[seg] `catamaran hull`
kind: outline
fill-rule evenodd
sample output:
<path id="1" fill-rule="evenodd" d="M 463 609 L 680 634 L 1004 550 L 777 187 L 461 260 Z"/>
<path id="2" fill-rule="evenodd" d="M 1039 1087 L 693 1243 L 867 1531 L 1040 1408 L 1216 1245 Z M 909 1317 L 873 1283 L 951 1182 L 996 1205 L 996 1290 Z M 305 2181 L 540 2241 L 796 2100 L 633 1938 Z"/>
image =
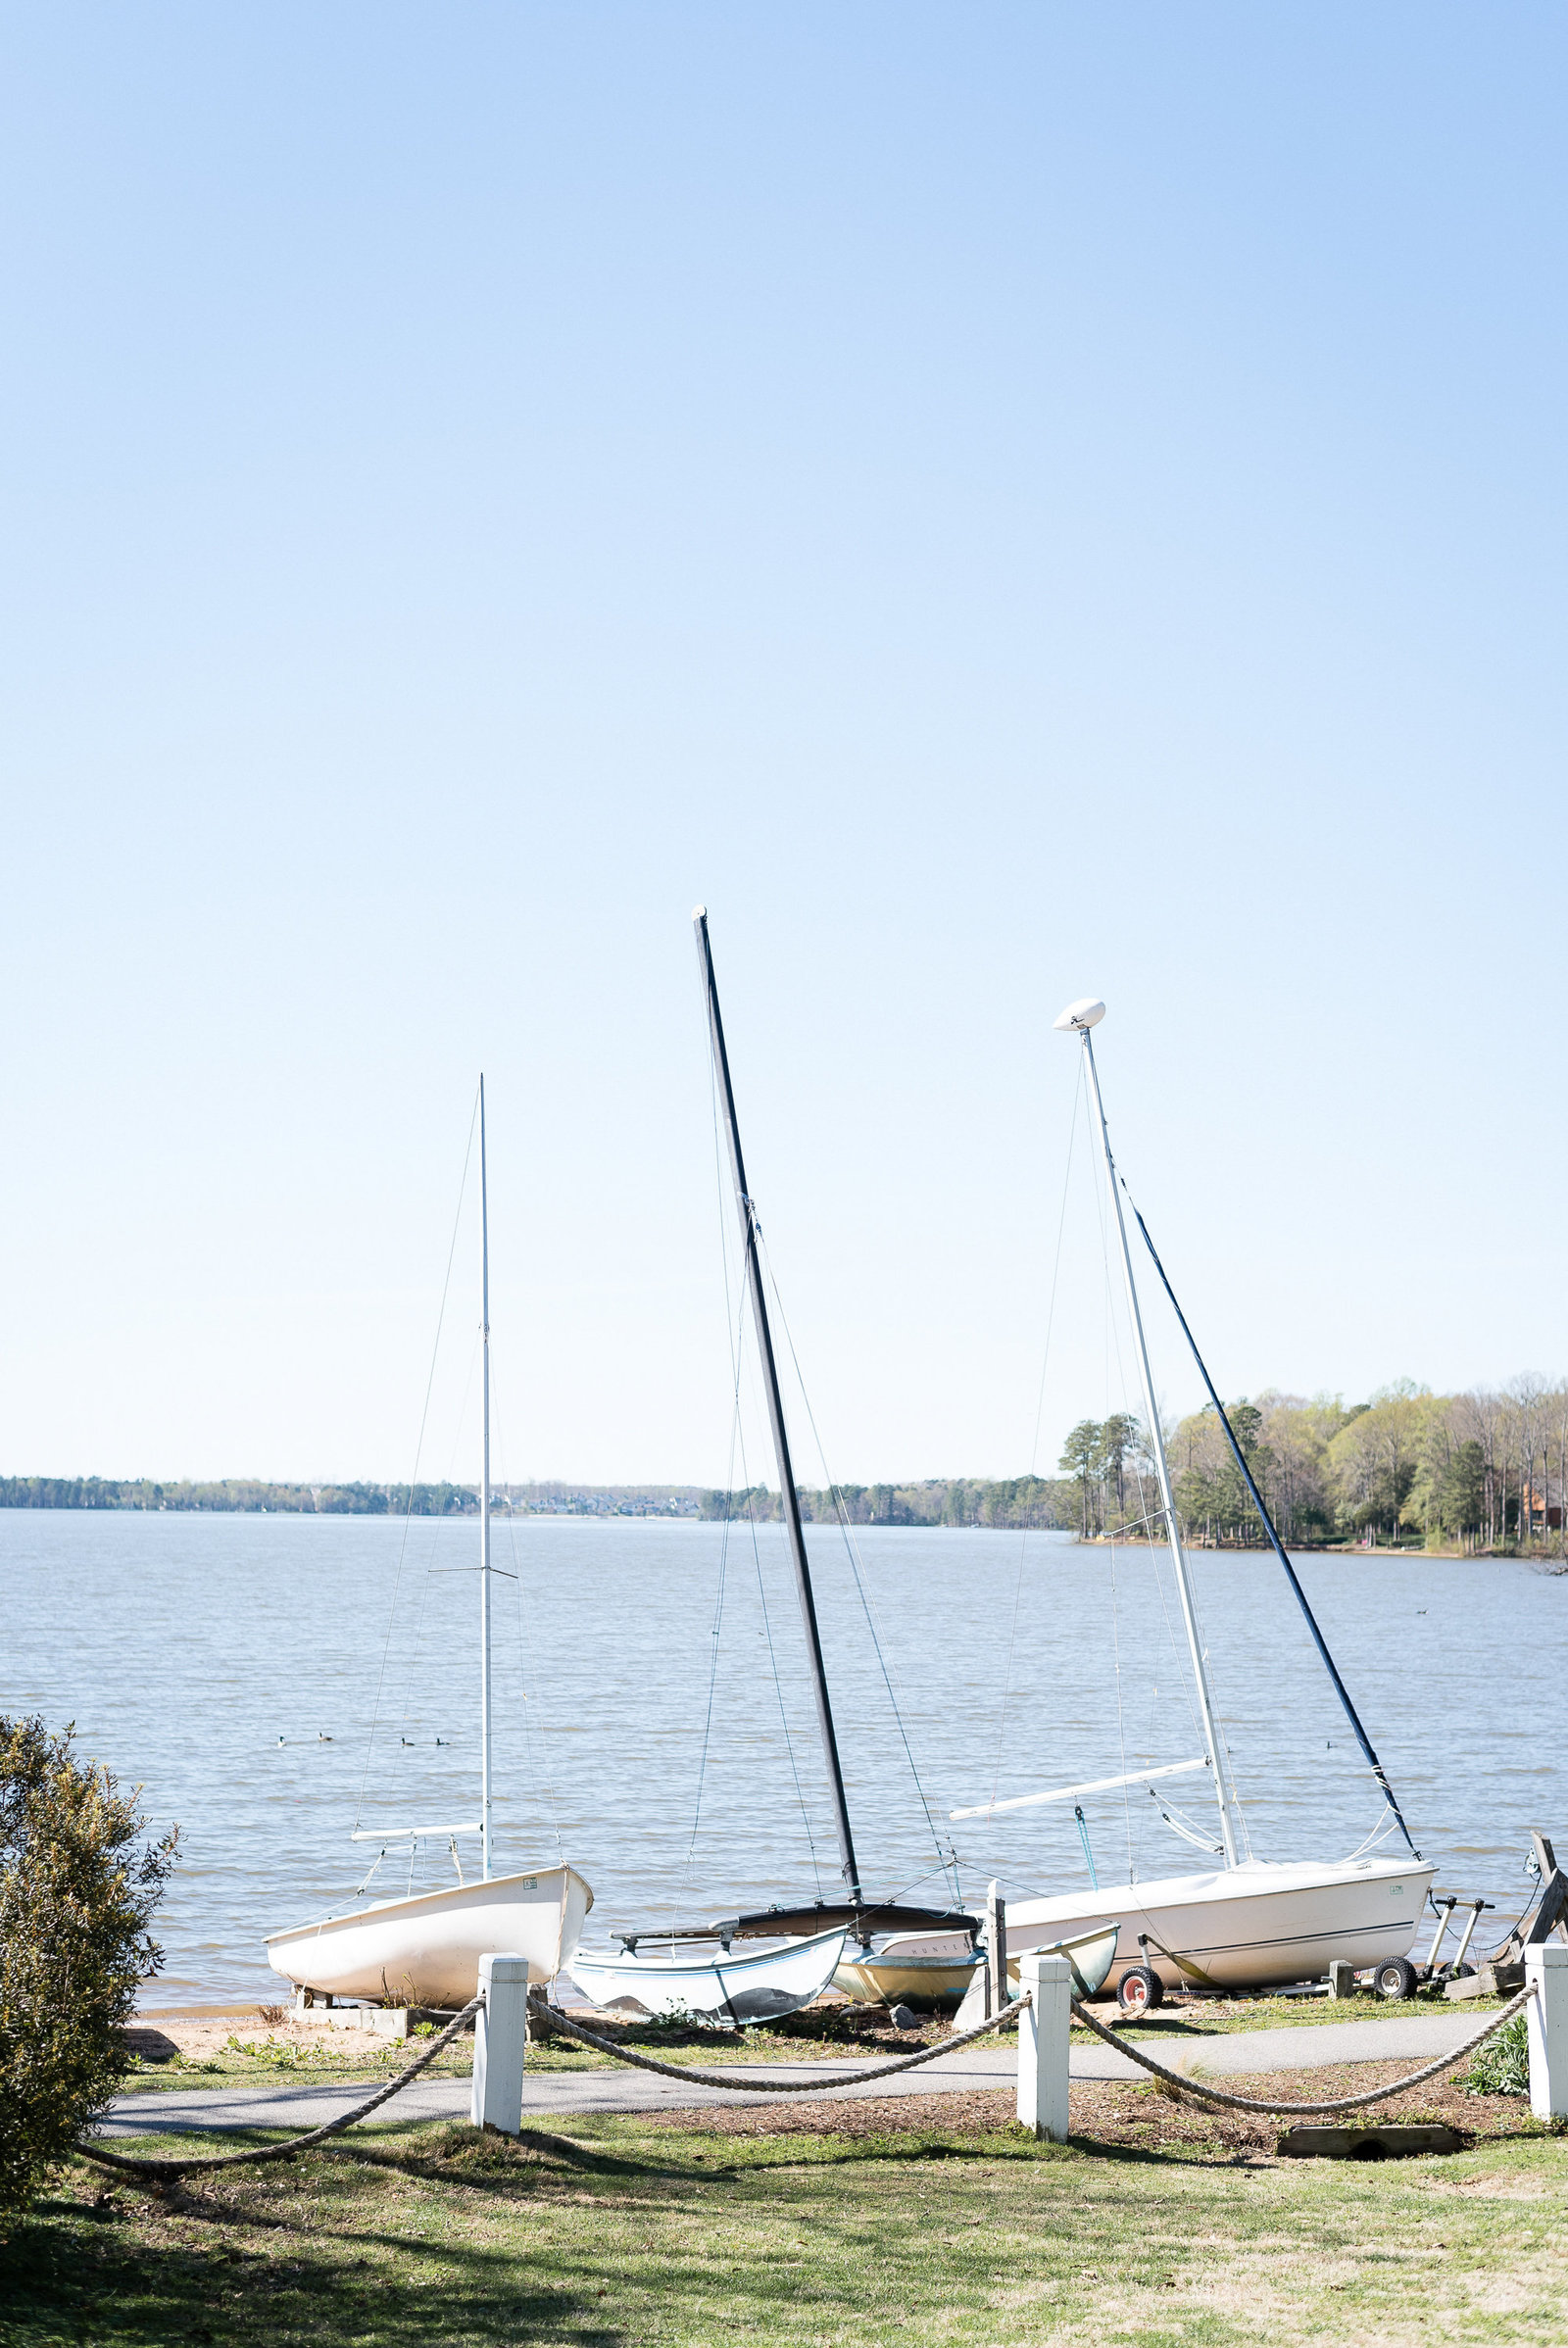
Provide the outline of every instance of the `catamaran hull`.
<path id="1" fill-rule="evenodd" d="M 1073 1968 L 1073 1994 L 1098 1995 L 1110 1974 L 1117 1954 L 1119 1928 L 1115 1921 L 1098 1923 L 1064 1937 L 1026 1944 L 1049 1953 L 1067 1956 Z M 985 1957 L 976 1958 L 976 1970 L 958 2009 L 955 2027 L 959 2032 L 978 2026 L 986 2012 Z M 1010 1995 L 1016 1995 L 1021 1987 L 1021 1958 L 1025 1948 L 1010 1946 L 1005 1965 Z"/>
<path id="2" fill-rule="evenodd" d="M 475 1995 L 479 1957 L 488 1952 L 514 1952 L 527 1958 L 530 1982 L 546 1984 L 572 1957 L 593 1894 L 585 1880 L 568 1866 L 556 1865 L 373 1905 L 347 1915 L 267 1936 L 270 1967 L 302 1989 L 337 1998 L 456 2010 Z"/>
<path id="3" fill-rule="evenodd" d="M 943 2013 L 956 2010 L 969 1986 L 979 1961 L 971 1952 L 953 1958 L 925 1955 L 874 1952 L 847 1957 L 835 1970 L 832 1986 L 856 2004 L 890 2006 L 903 2004 L 919 2013 Z"/>
<path id="4" fill-rule="evenodd" d="M 569 1967 L 570 1978 L 596 2006 L 628 2008 L 648 2016 L 687 2013 L 725 2024 L 755 2024 L 779 2018 L 806 2006 L 830 1983 L 843 1954 L 847 1932 L 839 1929 L 776 1949 L 732 1956 L 726 1953 L 701 1959 L 579 1953 Z"/>
<path id="5" fill-rule="evenodd" d="M 1096 1918 L 1120 1917 L 1120 1934 L 1106 1985 L 1116 1987 L 1131 1965 L 1148 1964 L 1167 1987 L 1257 1989 L 1322 1977 L 1335 1960 L 1365 1969 L 1410 1952 L 1436 1869 L 1416 1860 L 1403 1867 L 1389 1861 L 1318 1865 L 1247 1862 L 1234 1869 L 1102 1887 L 1088 1901 L 1081 1895 L 1007 1902 L 1006 1936 L 1008 1958 L 1087 1929 Z"/>

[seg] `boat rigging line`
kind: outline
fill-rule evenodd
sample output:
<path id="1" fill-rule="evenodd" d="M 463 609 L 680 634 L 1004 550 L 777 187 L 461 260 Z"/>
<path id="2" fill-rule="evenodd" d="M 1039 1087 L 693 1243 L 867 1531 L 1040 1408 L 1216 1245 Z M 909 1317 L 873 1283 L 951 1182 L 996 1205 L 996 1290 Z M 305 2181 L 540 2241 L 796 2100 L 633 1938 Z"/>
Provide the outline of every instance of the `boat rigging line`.
<path id="1" fill-rule="evenodd" d="M 1211 1379 L 1144 1219 L 1122 1178 L 1117 1177 L 1163 1286 L 1258 1516 L 1303 1616 L 1312 1639 L 1361 1750 L 1413 1857 L 1421 1857 L 1382 1765 L 1372 1745 L 1331 1653 Z M 1084 1037 L 1086 1049 L 1090 1049 L 1087 1031 Z"/>
<path id="2" fill-rule="evenodd" d="M 743 1231 L 747 1279 L 780 1481 L 780 1499 L 792 1556 L 841 1855 L 841 1873 L 851 1901 L 858 1908 L 863 1904 L 859 1871 L 854 1845 L 793 1467 L 778 1384 L 759 1252 L 756 1211 L 746 1176 L 705 909 L 699 907 L 693 916 L 705 989 L 712 1059 L 723 1107 L 735 1195 Z"/>
<path id="3" fill-rule="evenodd" d="M 1215 1726 L 1206 1664 L 1181 1541 L 1121 1202 L 1121 1195 L 1100 1088 L 1091 1031 L 1103 1014 L 1103 1004 L 1085 1002 L 1064 1011 L 1055 1023 L 1057 1029 L 1078 1033 L 1100 1130 L 1106 1176 L 1124 1269 L 1129 1318 L 1132 1326 L 1148 1427 L 1191 1656 L 1204 1737 L 1213 1765 L 1215 1792 L 1227 1864 L 1232 1868 L 1238 1864 L 1238 1850 L 1222 1758 L 1223 1750 Z"/>
<path id="4" fill-rule="evenodd" d="M 479 1117 L 479 1099 L 476 1093 L 467 1138 L 452 1232 L 416 1448 L 413 1474 L 409 1485 L 387 1628 L 377 1682 L 371 1721 L 355 1818 L 355 1829 L 360 1826 L 378 1723 L 380 1704 L 396 1622 L 396 1607 L 408 1547 L 417 1480 L 427 1429 L 435 1378 L 474 1139 Z"/>
<path id="5" fill-rule="evenodd" d="M 747 1522 L 750 1530 L 760 1607 L 784 1743 L 817 1896 L 822 1894 L 820 1864 L 792 1734 L 771 1622 L 745 1441 L 742 1406 L 745 1360 L 745 1283 L 737 1307 L 730 1279 L 727 1228 L 723 1212 L 722 1144 L 719 1135 L 716 1070 L 710 1053 L 710 1064 L 715 1153 L 715 1172 L 720 1256 L 725 1291 L 726 1330 L 732 1369 L 732 1402 L 729 1456 L 720 1553 L 719 1582 L 711 1644 L 709 1697 L 699 1763 L 698 1782 L 685 1872 L 688 1881 L 693 1870 L 710 1741 L 710 1730 L 720 1653 L 720 1640 L 730 1537 L 735 1523 L 733 1470 L 738 1449 L 742 1468 Z"/>
<path id="6" fill-rule="evenodd" d="M 1038 1476 L 1040 1438 L 1059 1283 L 1062 1247 L 1080 1108 L 1084 1090 L 1081 1071 L 1075 1091 L 1059 1207 L 1049 1302 L 1030 1460 L 1031 1481 Z M 1011 1678 L 1021 1607 L 1029 1532 L 1027 1525 L 1020 1529 L 1017 1567 L 994 1759 L 993 1800 L 998 1793 L 1004 1745 Z"/>
<path id="7" fill-rule="evenodd" d="M 826 1486 L 834 1504 L 835 1516 L 907 1765 L 942 1872 L 954 1874 L 954 1899 L 961 1897 L 956 1879 L 956 1863 L 942 1841 L 914 1756 L 896 1687 L 880 1635 L 874 1607 L 863 1573 L 861 1560 L 840 1490 L 831 1473 L 761 1227 L 756 1226 L 769 1284 Z"/>
<path id="8" fill-rule="evenodd" d="M 780 1491 L 780 1504 L 790 1552 L 839 1847 L 845 1895 L 840 1902 L 817 1901 L 810 1923 L 818 1932 L 837 1916 L 864 1942 L 874 1932 L 904 1928 L 973 1930 L 975 1920 L 955 1910 L 898 1909 L 891 1902 L 866 1898 L 854 1843 L 800 1505 L 770 1327 L 758 1214 L 747 1178 L 705 906 L 692 913 L 717 1101 L 722 1107 L 758 1363 L 763 1387 Z M 790 1932 L 808 1911 L 778 1907 L 725 1922 L 723 1930 L 732 1938 Z M 756 1545 L 755 1505 L 748 1483 L 747 1501 Z"/>

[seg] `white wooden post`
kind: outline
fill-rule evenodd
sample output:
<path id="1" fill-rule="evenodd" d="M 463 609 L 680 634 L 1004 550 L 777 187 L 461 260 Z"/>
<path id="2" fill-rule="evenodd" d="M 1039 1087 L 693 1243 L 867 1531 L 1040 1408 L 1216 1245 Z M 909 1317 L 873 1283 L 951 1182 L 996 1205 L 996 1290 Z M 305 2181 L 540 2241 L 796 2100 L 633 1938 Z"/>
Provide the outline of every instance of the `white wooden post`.
<path id="1" fill-rule="evenodd" d="M 1005 1943 L 1006 1936 L 1005 1904 L 996 1880 L 989 1885 L 986 1907 L 986 1985 L 984 2019 L 989 2019 L 1000 2012 L 1009 1999 Z"/>
<path id="2" fill-rule="evenodd" d="M 1527 1984 L 1534 1983 L 1537 1993 L 1526 2006 L 1532 2113 L 1540 2120 L 1568 2118 L 1568 1946 L 1554 1941 L 1525 1947 L 1524 1957 Z"/>
<path id="3" fill-rule="evenodd" d="M 486 2000 L 476 2016 L 471 2097 L 471 2119 L 474 2127 L 490 2127 L 513 2136 L 520 2131 L 523 2074 L 526 2053 L 528 1966 L 526 1958 L 516 1953 L 486 1953 L 479 1959 L 478 1985 Z"/>
<path id="4" fill-rule="evenodd" d="M 1068 2099 L 1071 1968 L 1066 1958 L 1030 1951 L 1020 1958 L 1020 1990 L 1029 1992 L 1032 2002 L 1019 2017 L 1017 2119 L 1037 2136 L 1064 2143 L 1068 2132 Z"/>

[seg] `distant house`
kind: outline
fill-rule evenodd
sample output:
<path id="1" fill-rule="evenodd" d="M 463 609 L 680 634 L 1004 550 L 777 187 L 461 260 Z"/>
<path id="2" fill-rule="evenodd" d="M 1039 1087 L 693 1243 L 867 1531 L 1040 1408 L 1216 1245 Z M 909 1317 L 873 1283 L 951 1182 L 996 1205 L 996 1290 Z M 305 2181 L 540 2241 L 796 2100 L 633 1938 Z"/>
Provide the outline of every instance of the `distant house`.
<path id="1" fill-rule="evenodd" d="M 1563 1523 L 1563 1499 L 1561 1482 L 1548 1476 L 1536 1483 L 1526 1480 L 1522 1486 L 1519 1502 L 1519 1524 L 1522 1535 L 1561 1530 Z"/>

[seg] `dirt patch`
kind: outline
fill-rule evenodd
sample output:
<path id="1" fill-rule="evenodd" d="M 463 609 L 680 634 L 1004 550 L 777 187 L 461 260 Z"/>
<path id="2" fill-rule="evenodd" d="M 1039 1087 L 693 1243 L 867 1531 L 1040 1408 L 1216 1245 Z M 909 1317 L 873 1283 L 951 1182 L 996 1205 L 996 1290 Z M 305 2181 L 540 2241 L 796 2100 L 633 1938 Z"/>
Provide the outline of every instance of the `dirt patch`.
<path id="1" fill-rule="evenodd" d="M 822 2101 L 790 2098 L 787 2103 L 730 2108 L 650 2112 L 638 2115 L 638 2125 L 653 2130 L 736 2137 L 839 2136 L 854 2139 L 912 2134 L 991 2136 L 1015 2128 L 1015 2090 L 1007 2088 Z M 1292 2121 L 1206 2107 L 1194 2096 L 1165 2096 L 1149 2082 L 1074 2081 L 1069 2093 L 1069 2129 L 1073 2138 L 1129 2151 L 1173 2152 L 1203 2162 L 1274 2161 L 1279 2136 Z M 1472 2095 L 1441 2078 L 1365 2111 L 1368 2126 L 1381 2121 L 1442 2123 L 1472 2141 L 1542 2133 L 1519 2098 Z M 1225 2079 L 1225 2088 L 1250 2096 L 1320 2102 L 1398 2079 L 1407 2066 L 1392 2062 Z"/>
<path id="2" fill-rule="evenodd" d="M 307 2051 L 322 2058 L 356 2063 L 393 2050 L 403 2055 L 405 2048 L 369 2030 L 338 2028 L 311 2015 L 290 2013 L 275 2025 L 263 2021 L 259 2007 L 248 2016 L 231 2014 L 202 2018 L 145 2018 L 122 2032 L 129 2052 L 141 2063 L 200 2065 L 215 2062 L 236 2038 L 244 2047 L 284 2049 L 283 2060 Z"/>

